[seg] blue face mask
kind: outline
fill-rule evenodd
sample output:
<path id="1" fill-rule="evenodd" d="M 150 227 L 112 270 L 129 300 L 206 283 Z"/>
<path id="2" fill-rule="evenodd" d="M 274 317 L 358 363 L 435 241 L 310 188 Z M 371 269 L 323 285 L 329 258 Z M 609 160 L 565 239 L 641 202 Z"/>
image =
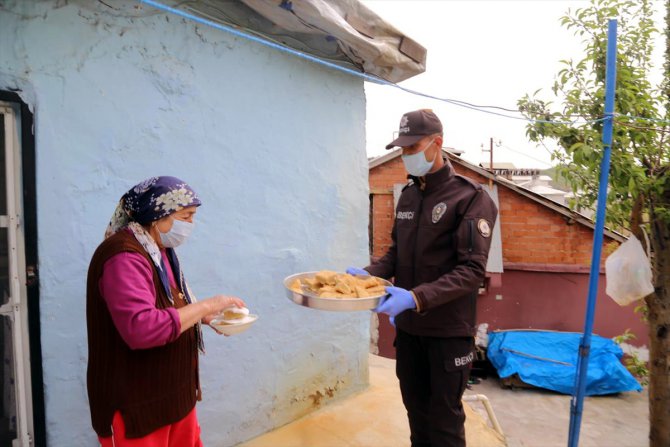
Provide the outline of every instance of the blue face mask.
<path id="1" fill-rule="evenodd" d="M 426 159 L 424 153 L 427 148 L 433 143 L 435 139 L 432 139 L 424 148 L 423 150 L 417 153 L 409 155 L 402 155 L 401 157 L 407 171 L 411 175 L 419 177 L 423 176 L 429 172 L 434 165 L 435 157 L 429 163 Z"/>
<path id="2" fill-rule="evenodd" d="M 173 248 L 182 244 L 190 235 L 194 227 L 194 224 L 189 222 L 176 219 L 173 219 L 173 224 L 170 230 L 166 233 L 160 233 L 161 242 L 164 247 L 169 248 Z"/>

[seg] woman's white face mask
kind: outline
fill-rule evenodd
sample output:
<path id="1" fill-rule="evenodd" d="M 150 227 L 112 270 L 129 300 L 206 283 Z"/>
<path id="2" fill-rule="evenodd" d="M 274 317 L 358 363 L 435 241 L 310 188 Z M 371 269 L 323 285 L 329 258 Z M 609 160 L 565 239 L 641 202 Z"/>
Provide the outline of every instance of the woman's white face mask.
<path id="1" fill-rule="evenodd" d="M 434 137 L 421 151 L 410 155 L 402 155 L 401 157 L 406 169 L 409 174 L 418 177 L 426 175 L 434 165 L 436 156 L 430 162 L 426 160 L 424 152 L 427 148 L 431 146 L 435 139 Z"/>
<path id="2" fill-rule="evenodd" d="M 172 227 L 170 229 L 166 234 L 159 231 L 161 242 L 164 247 L 173 248 L 183 244 L 190 235 L 194 227 L 193 223 L 177 219 L 173 219 Z"/>

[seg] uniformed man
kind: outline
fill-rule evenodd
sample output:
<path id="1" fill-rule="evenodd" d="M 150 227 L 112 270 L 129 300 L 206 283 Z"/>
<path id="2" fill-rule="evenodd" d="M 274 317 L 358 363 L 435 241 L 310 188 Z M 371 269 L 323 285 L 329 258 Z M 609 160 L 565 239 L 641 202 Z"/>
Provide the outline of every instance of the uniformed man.
<path id="1" fill-rule="evenodd" d="M 383 257 L 363 270 L 351 267 L 349 273 L 366 273 L 388 279 L 394 278 L 394 287 L 387 287 L 389 296 L 375 311 L 387 314 L 396 328 L 396 369 L 403 401 L 408 413 L 412 447 L 448 447 L 465 446 L 464 411 L 461 401 L 469 376 L 474 350 L 476 300 L 479 287 L 484 279 L 493 226 L 496 220 L 497 208 L 488 193 L 477 183 L 455 173 L 449 161 L 442 157 L 443 127 L 437 116 L 431 110 L 418 110 L 404 114 L 400 122 L 398 138 L 387 145 L 387 149 L 398 146 L 402 148 L 402 159 L 410 178 L 398 201 L 392 235 L 392 245 Z"/>

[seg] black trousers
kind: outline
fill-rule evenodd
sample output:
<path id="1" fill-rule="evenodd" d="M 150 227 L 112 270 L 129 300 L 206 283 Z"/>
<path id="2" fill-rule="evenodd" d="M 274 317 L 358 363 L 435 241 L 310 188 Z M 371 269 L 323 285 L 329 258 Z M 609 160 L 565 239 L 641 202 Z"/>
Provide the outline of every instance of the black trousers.
<path id="1" fill-rule="evenodd" d="M 411 447 L 462 447 L 466 446 L 464 425 L 465 415 L 461 399 L 469 377 L 471 364 L 474 359 L 474 339 L 470 337 L 443 338 L 415 336 L 397 329 L 396 342 L 396 373 L 399 380 L 403 402 L 407 410 L 411 434 Z"/>

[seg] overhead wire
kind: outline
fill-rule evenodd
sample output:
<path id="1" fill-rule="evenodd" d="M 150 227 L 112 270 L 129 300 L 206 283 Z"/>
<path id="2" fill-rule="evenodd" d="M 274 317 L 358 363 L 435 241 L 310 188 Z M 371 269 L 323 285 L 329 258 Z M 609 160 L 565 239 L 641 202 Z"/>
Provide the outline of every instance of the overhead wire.
<path id="1" fill-rule="evenodd" d="M 243 28 L 245 32 L 240 31 L 234 27 L 216 22 L 161 3 L 154 0 L 137 0 L 153 7 L 182 17 L 229 33 L 241 38 L 249 40 L 313 62 L 363 79 L 376 84 L 393 87 L 410 94 L 431 99 L 476 111 L 506 118 L 524 121 L 531 123 L 539 123 L 559 125 L 591 125 L 616 117 L 665 124 L 670 124 L 670 120 L 665 119 L 633 116 L 617 113 L 612 116 L 605 116 L 595 119 L 586 119 L 581 117 L 571 120 L 565 121 L 534 119 L 521 116 L 517 116 L 486 109 L 495 109 L 511 113 L 522 113 L 517 109 L 513 109 L 492 105 L 478 105 L 465 101 L 437 96 L 425 93 L 405 87 L 376 76 L 357 71 L 326 59 L 322 56 L 316 57 L 298 50 L 286 46 L 279 42 L 270 39 L 266 36 L 261 37 L 256 35 L 257 33 L 247 28 Z M 316 26 L 309 23 L 297 15 L 293 10 L 291 1 L 283 0 L 279 7 L 288 11 L 292 14 L 304 25 L 325 32 Z M 667 130 L 649 127 L 640 127 L 617 120 L 618 124 L 630 127 L 667 132 Z M 176 5 L 189 4 L 188 0 Z"/>
<path id="2" fill-rule="evenodd" d="M 240 29 L 253 36 L 262 36 L 263 39 L 281 46 L 285 46 L 287 44 L 277 39 L 298 40 L 295 38 L 287 34 L 274 33 L 270 35 L 261 33 L 253 29 L 234 23 L 233 19 L 222 9 L 213 5 L 208 5 L 208 7 L 214 10 L 224 18 L 216 17 L 217 22 L 211 21 L 214 23 L 224 23 L 225 25 L 235 29 Z M 320 59 L 328 61 L 336 61 L 331 56 L 321 51 L 317 48 L 310 46 L 304 42 L 300 42 L 305 46 L 314 54 L 316 54 Z M 352 60 L 351 65 L 358 67 Z M 209 15 L 201 11 L 197 11 L 201 14 Z M 194 2 L 183 2 L 186 3 L 196 3 Z M 188 4 L 187 8 L 192 9 Z"/>
<path id="3" fill-rule="evenodd" d="M 392 87 L 413 95 L 427 98 L 475 111 L 505 118 L 523 121 L 530 123 L 541 123 L 555 125 L 591 125 L 609 120 L 613 120 L 617 117 L 632 120 L 638 120 L 657 123 L 663 125 L 670 124 L 670 120 L 665 119 L 633 116 L 617 113 L 610 114 L 594 119 L 587 119 L 581 116 L 571 120 L 569 116 L 567 121 L 535 119 L 519 116 L 510 115 L 510 113 L 523 113 L 519 110 L 492 105 L 479 105 L 460 100 L 436 96 L 408 88 L 386 80 L 380 77 L 366 73 L 353 61 L 349 60 L 359 71 L 343 66 L 341 61 L 334 62 L 323 55 L 319 57 L 291 48 L 282 43 L 275 41 L 248 28 L 236 27 L 220 23 L 189 13 L 177 8 L 181 6 L 192 2 L 186 1 L 179 2 L 174 8 L 154 0 L 137 0 L 140 2 L 151 6 L 155 8 L 228 33 L 233 35 L 330 68 L 362 79 L 375 84 Z M 307 22 L 298 16 L 293 10 L 291 1 L 282 0 L 280 7 L 287 10 L 297 18 L 303 25 L 308 26 L 325 33 L 325 31 Z M 665 133 L 669 130 L 653 127 L 639 126 L 616 119 L 616 123 L 623 126 L 647 130 L 653 130 Z M 505 148 L 545 164 L 546 162 L 505 146 Z M 489 109 L 496 109 L 507 113 L 503 113 Z M 244 32 L 237 29 L 242 28 Z"/>
<path id="4" fill-rule="evenodd" d="M 480 106 L 463 101 L 447 98 L 443 98 L 404 87 L 397 84 L 363 72 L 359 72 L 332 62 L 321 59 L 270 40 L 246 33 L 227 25 L 215 22 L 164 4 L 154 0 L 137 0 L 140 2 L 156 8 L 237 36 L 307 60 L 363 79 L 373 83 L 393 87 L 416 96 L 420 96 L 476 111 L 506 118 L 535 123 L 575 125 L 576 124 L 590 125 L 608 119 L 608 117 L 587 120 L 580 117 L 570 121 L 542 120 L 515 116 L 486 109 L 493 108 L 513 113 L 520 111 L 497 106 Z"/>
<path id="5" fill-rule="evenodd" d="M 518 150 L 516 150 L 506 145 L 502 145 L 498 146 L 501 147 L 512 152 L 522 155 L 535 161 L 539 162 L 548 166 L 553 166 L 552 164 L 544 160 L 539 159 Z"/>
<path id="6" fill-rule="evenodd" d="M 517 109 L 511 109 L 499 106 L 487 105 L 478 105 L 472 104 L 468 102 L 452 99 L 452 101 L 458 102 L 464 104 L 474 107 L 479 108 L 492 108 L 510 112 L 517 113 L 521 113 L 521 111 Z"/>

